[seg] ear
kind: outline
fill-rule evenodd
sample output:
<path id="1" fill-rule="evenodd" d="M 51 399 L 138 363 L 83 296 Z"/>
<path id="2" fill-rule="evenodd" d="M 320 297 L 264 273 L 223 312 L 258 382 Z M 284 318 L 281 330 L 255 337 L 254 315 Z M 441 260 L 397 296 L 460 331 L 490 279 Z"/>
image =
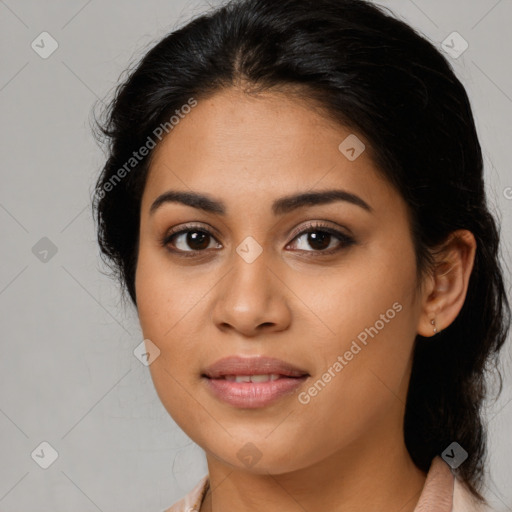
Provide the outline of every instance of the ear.
<path id="1" fill-rule="evenodd" d="M 436 264 L 433 273 L 427 277 L 423 287 L 422 308 L 417 327 L 418 334 L 427 337 L 435 335 L 434 328 L 439 332 L 449 326 L 455 319 L 461 310 L 465 300 L 471 273 L 473 268 L 476 249 L 476 242 L 472 233 L 467 230 L 458 230 L 451 233 L 448 238 L 435 253 Z"/>

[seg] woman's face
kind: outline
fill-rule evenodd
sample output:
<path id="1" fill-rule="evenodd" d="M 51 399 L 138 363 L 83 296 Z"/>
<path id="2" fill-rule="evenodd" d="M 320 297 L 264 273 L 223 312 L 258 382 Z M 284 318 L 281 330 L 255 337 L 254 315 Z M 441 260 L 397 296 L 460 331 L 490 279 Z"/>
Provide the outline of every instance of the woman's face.
<path id="1" fill-rule="evenodd" d="M 382 453 L 403 442 L 402 421 L 410 370 L 411 354 L 421 312 L 420 298 L 416 296 L 416 266 L 406 207 L 398 193 L 380 177 L 368 154 L 351 132 L 329 121 L 301 102 L 274 92 L 251 98 L 232 88 L 196 104 L 155 150 L 142 200 L 136 291 L 139 318 L 144 336 L 160 349 L 160 354 L 149 367 L 158 395 L 177 424 L 215 460 L 254 472 L 279 474 L 304 468 L 328 458 L 348 455 L 353 450 Z M 169 191 L 208 197 L 210 209 L 203 209 L 198 199 L 188 204 L 170 198 L 153 203 Z M 208 369 L 219 360 L 231 356 L 245 358 L 214 373 Z M 260 356 L 283 360 L 285 366 L 256 365 Z M 249 374 L 265 374 L 261 382 L 244 382 Z M 340 191 L 322 199 L 319 192 Z M 230 375 L 246 375 L 238 383 Z M 268 374 L 280 375 L 277 380 L 269 380 Z"/>

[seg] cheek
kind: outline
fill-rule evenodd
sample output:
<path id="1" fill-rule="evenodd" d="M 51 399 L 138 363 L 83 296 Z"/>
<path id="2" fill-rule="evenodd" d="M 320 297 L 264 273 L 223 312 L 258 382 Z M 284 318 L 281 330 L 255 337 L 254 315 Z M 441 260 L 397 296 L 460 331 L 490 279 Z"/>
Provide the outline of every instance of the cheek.
<path id="1" fill-rule="evenodd" d="M 144 336 L 151 339 L 153 333 L 155 329 L 155 325 L 160 317 L 162 308 L 162 302 L 168 298 L 162 296 L 162 290 L 159 285 L 159 281 L 166 276 L 161 273 L 158 263 L 152 257 L 152 252 L 146 248 L 146 245 L 142 238 L 138 256 L 135 277 L 135 288 L 137 300 L 137 308 L 139 320 Z"/>
<path id="2" fill-rule="evenodd" d="M 315 453 L 311 457 L 330 454 L 334 447 L 357 443 L 363 434 L 377 439 L 381 431 L 386 431 L 386 426 L 395 425 L 401 416 L 406 397 L 412 342 L 406 308 L 391 298 L 376 300 L 356 318 L 352 317 L 353 309 L 347 306 L 346 311 L 330 319 L 337 334 L 336 338 L 323 342 L 317 338 L 314 350 L 318 370 L 302 395 L 294 417 L 297 424 L 311 432 L 322 432 L 313 447 Z M 286 429 L 284 429 L 283 443 L 286 436 Z M 381 313 L 386 320 L 380 318 Z"/>
<path id="3" fill-rule="evenodd" d="M 339 267 L 313 274 L 303 273 L 298 277 L 295 273 L 286 277 L 293 285 L 289 285 L 301 300 L 304 314 L 297 317 L 310 322 L 310 330 L 315 327 L 310 342 L 316 342 L 320 350 L 326 354 L 348 350 L 351 340 L 360 336 L 362 342 L 369 335 L 366 330 L 376 326 L 379 339 L 385 338 L 388 345 L 398 344 L 402 334 L 410 331 L 413 324 L 410 320 L 412 314 L 415 283 L 415 264 L 412 249 L 403 242 L 398 255 L 392 248 L 377 244 L 346 259 Z"/>
<path id="4" fill-rule="evenodd" d="M 139 253 L 135 281 L 138 314 L 141 327 L 145 336 L 151 339 L 152 337 L 164 344 L 166 340 L 180 320 L 192 306 L 195 297 L 190 296 L 193 292 L 187 284 L 187 279 L 179 272 L 174 272 L 162 252 L 146 246 L 142 244 Z"/>
<path id="5" fill-rule="evenodd" d="M 415 262 L 413 248 L 403 239 L 397 253 L 391 246 L 376 244 L 363 255 L 348 262 L 344 267 L 324 278 L 315 280 L 304 277 L 297 281 L 294 290 L 300 297 L 308 297 L 304 301 L 315 314 L 311 316 L 316 331 L 309 341 L 304 339 L 304 349 L 312 350 L 315 355 L 318 384 L 304 399 L 314 401 L 320 409 L 318 417 L 332 417 L 341 422 L 345 418 L 370 418 L 377 411 L 383 412 L 382 405 L 404 394 L 415 335 L 416 313 L 413 300 L 415 285 Z"/>
<path id="6" fill-rule="evenodd" d="M 194 355 L 194 349 L 188 344 L 181 327 L 186 325 L 186 321 L 181 321 L 190 307 L 183 298 L 185 288 L 179 283 L 179 278 L 170 276 L 168 270 L 155 258 L 140 250 L 136 276 L 136 290 L 139 321 L 145 339 L 149 339 L 160 349 L 160 355 L 148 366 L 157 395 L 168 413 L 181 428 L 188 432 L 194 419 L 197 405 L 187 391 L 190 387 L 190 376 L 188 372 L 191 367 L 190 360 Z"/>

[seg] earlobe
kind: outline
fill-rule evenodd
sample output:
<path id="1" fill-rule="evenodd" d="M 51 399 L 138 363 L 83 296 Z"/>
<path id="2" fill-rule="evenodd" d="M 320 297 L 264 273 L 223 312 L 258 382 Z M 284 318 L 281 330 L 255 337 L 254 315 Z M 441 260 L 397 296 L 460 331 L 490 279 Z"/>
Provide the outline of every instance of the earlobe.
<path id="1" fill-rule="evenodd" d="M 463 306 L 467 292 L 470 276 L 473 268 L 476 249 L 476 242 L 472 233 L 467 230 L 457 230 L 450 235 L 440 250 L 436 251 L 436 263 L 433 274 L 428 278 L 432 280 L 432 284 L 423 297 L 422 309 L 418 326 L 418 334 L 425 337 L 431 337 L 445 329 L 455 320 Z"/>

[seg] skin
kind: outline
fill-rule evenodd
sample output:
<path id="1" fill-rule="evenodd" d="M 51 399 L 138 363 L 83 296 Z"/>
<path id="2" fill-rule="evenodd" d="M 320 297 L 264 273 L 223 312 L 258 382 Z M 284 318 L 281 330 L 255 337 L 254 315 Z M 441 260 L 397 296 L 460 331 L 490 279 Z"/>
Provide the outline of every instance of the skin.
<path id="1" fill-rule="evenodd" d="M 427 476 L 414 465 L 404 444 L 402 425 L 415 335 L 433 336 L 432 318 L 439 330 L 453 322 L 463 304 L 474 259 L 475 242 L 471 232 L 463 231 L 447 242 L 435 272 L 425 277 L 419 289 L 406 205 L 401 196 L 380 176 L 367 151 L 351 162 L 337 148 L 352 131 L 327 119 L 310 105 L 277 92 L 250 96 L 233 87 L 197 103 L 155 150 L 141 204 L 140 241 L 135 283 L 139 318 L 143 334 L 161 350 L 149 369 L 162 404 L 185 433 L 206 451 L 211 488 L 202 505 L 201 512 L 282 510 L 291 512 L 308 510 L 408 512 L 414 509 Z M 211 395 L 200 374 L 210 364 L 227 355 L 267 355 L 289 361 L 312 375 L 298 391 L 307 391 L 366 328 L 372 326 L 397 302 L 403 307 L 308 404 L 301 404 L 294 393 L 265 408 L 234 408 Z M 344 201 L 304 207 L 275 217 L 270 208 L 274 200 L 293 193 L 342 188 L 362 198 L 374 212 Z M 214 232 L 194 258 L 180 257 L 158 243 L 170 229 L 189 223 Z M 148 212 L 153 201 L 167 190 L 195 191 L 224 202 L 228 211 L 224 216 L 177 203 L 165 203 L 152 214 Z M 354 238 L 355 244 L 346 246 L 333 236 L 328 247 L 341 250 L 325 257 L 304 235 L 290 236 L 296 227 L 305 232 L 308 221 L 318 221 Z M 235 250 L 248 235 L 256 239 L 263 251 L 253 263 L 247 263 Z M 237 452 L 250 441 L 262 456 L 251 468 L 237 457 Z M 183 234 L 168 245 L 191 255 L 194 249 Z"/>

